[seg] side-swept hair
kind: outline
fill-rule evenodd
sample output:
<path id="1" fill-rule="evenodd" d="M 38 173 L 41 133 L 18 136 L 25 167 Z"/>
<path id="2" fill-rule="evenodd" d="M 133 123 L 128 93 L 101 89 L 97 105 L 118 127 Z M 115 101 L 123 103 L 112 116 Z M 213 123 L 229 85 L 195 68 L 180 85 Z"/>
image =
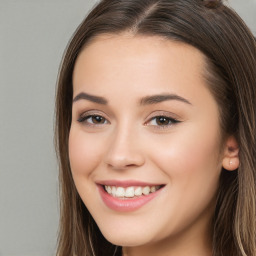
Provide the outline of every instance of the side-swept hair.
<path id="1" fill-rule="evenodd" d="M 237 171 L 229 172 L 223 169 L 221 174 L 215 212 L 213 218 L 213 256 L 251 256 L 256 255 L 256 135 L 256 43 L 253 35 L 239 16 L 219 0 L 204 1 L 200 0 L 104 0 L 99 2 L 77 29 L 66 50 L 59 73 L 56 103 L 56 147 L 59 158 L 60 168 L 60 178 L 61 214 L 57 255 L 62 256 L 104 256 L 121 255 L 121 248 L 111 244 L 103 237 L 89 212 L 77 193 L 71 174 L 68 153 L 68 139 L 71 122 L 72 99 L 73 95 L 72 76 L 74 65 L 77 57 L 83 48 L 94 38 L 102 34 L 117 34 L 125 32 L 133 33 L 134 35 L 157 36 L 170 40 L 189 44 L 200 50 L 205 56 L 207 64 L 204 71 L 207 84 L 219 107 L 220 115 L 220 123 L 223 137 L 233 135 L 238 140 L 240 165 Z"/>

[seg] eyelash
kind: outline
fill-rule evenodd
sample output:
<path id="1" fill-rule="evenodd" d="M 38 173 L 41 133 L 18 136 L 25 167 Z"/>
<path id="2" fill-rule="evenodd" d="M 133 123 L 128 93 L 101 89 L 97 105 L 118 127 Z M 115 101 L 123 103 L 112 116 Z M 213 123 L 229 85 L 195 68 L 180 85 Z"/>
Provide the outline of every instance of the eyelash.
<path id="1" fill-rule="evenodd" d="M 101 115 L 93 114 L 89 114 L 91 115 L 80 116 L 78 120 L 77 121 L 81 123 L 84 123 L 89 126 L 96 126 L 105 124 L 105 122 L 108 120 Z M 96 124 L 98 123 L 93 123 L 93 118 L 101 118 L 101 120 L 104 120 L 104 123 L 100 123 Z M 88 122 L 89 119 L 91 119 L 91 122 Z"/>
<path id="2" fill-rule="evenodd" d="M 178 120 L 174 118 L 163 115 L 158 115 L 153 117 L 148 121 L 146 125 L 149 126 L 155 126 L 159 129 L 164 129 L 174 125 L 181 122 L 181 121 Z M 167 122 L 167 124 L 161 124 L 163 125 L 157 124 L 157 121 L 160 121 L 161 122 L 161 119 L 163 119 L 162 121 Z M 153 125 L 149 123 L 153 121 L 154 119 L 156 124 Z"/>
<path id="3" fill-rule="evenodd" d="M 150 119 L 150 120 L 146 122 L 146 126 L 155 126 L 155 128 L 160 129 L 165 129 L 176 124 L 182 122 L 174 118 L 163 115 L 159 115 L 151 118 Z M 101 115 L 95 114 L 91 114 L 83 116 L 82 117 L 81 115 L 77 121 L 80 123 L 83 123 L 88 126 L 97 126 L 104 125 L 111 122 L 108 121 L 108 120 Z M 93 118 L 99 118 L 101 119 L 97 121 L 103 121 L 103 123 L 100 122 L 96 123 L 93 122 Z M 161 119 L 163 119 L 162 121 L 168 123 L 162 125 L 156 122 L 160 121 L 161 123 Z M 154 119 L 156 124 L 150 124 Z M 89 119 L 90 121 L 90 122 L 88 121 Z"/>

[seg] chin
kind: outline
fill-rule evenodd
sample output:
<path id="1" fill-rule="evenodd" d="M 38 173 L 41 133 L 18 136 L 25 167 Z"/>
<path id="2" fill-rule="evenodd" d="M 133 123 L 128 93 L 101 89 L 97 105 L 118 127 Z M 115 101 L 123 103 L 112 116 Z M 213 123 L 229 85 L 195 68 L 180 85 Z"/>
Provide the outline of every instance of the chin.
<path id="1" fill-rule="evenodd" d="M 115 231 L 116 232 L 102 232 L 103 236 L 112 244 L 124 247 L 133 247 L 140 246 L 147 243 L 148 241 L 147 236 L 146 238 L 144 231 L 143 234 L 131 234 L 131 233 Z"/>

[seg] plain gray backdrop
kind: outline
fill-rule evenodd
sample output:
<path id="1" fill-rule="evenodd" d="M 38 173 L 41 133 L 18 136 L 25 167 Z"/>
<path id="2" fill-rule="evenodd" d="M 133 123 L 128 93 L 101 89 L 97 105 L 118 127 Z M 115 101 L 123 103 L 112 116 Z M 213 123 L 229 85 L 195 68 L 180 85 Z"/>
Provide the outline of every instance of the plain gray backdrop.
<path id="1" fill-rule="evenodd" d="M 53 138 L 55 85 L 60 61 L 67 43 L 75 29 L 96 2 L 95 0 L 0 0 L 0 119 L 0 256 L 51 256 L 55 254 L 59 214 L 58 199 L 58 170 L 55 158 Z M 256 0 L 229 0 L 229 4 L 238 12 L 256 35 Z"/>

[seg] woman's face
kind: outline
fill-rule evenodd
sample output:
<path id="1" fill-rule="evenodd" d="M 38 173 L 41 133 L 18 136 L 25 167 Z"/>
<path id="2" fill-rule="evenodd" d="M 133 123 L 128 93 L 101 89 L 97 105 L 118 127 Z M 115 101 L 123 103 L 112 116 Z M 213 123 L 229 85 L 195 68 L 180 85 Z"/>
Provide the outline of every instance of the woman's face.
<path id="1" fill-rule="evenodd" d="M 210 225 L 215 203 L 215 199 L 222 162 L 219 115 L 217 104 L 207 87 L 203 74 L 205 64 L 203 55 L 192 46 L 155 37 L 120 35 L 110 35 L 96 38 L 81 52 L 76 62 L 73 75 L 74 98 L 72 112 L 72 121 L 69 139 L 69 156 L 74 181 L 79 194 L 105 237 L 114 244 L 130 247 L 141 247 L 160 243 L 175 246 L 186 242 L 186 249 L 197 243 L 207 244 L 210 234 Z"/>

